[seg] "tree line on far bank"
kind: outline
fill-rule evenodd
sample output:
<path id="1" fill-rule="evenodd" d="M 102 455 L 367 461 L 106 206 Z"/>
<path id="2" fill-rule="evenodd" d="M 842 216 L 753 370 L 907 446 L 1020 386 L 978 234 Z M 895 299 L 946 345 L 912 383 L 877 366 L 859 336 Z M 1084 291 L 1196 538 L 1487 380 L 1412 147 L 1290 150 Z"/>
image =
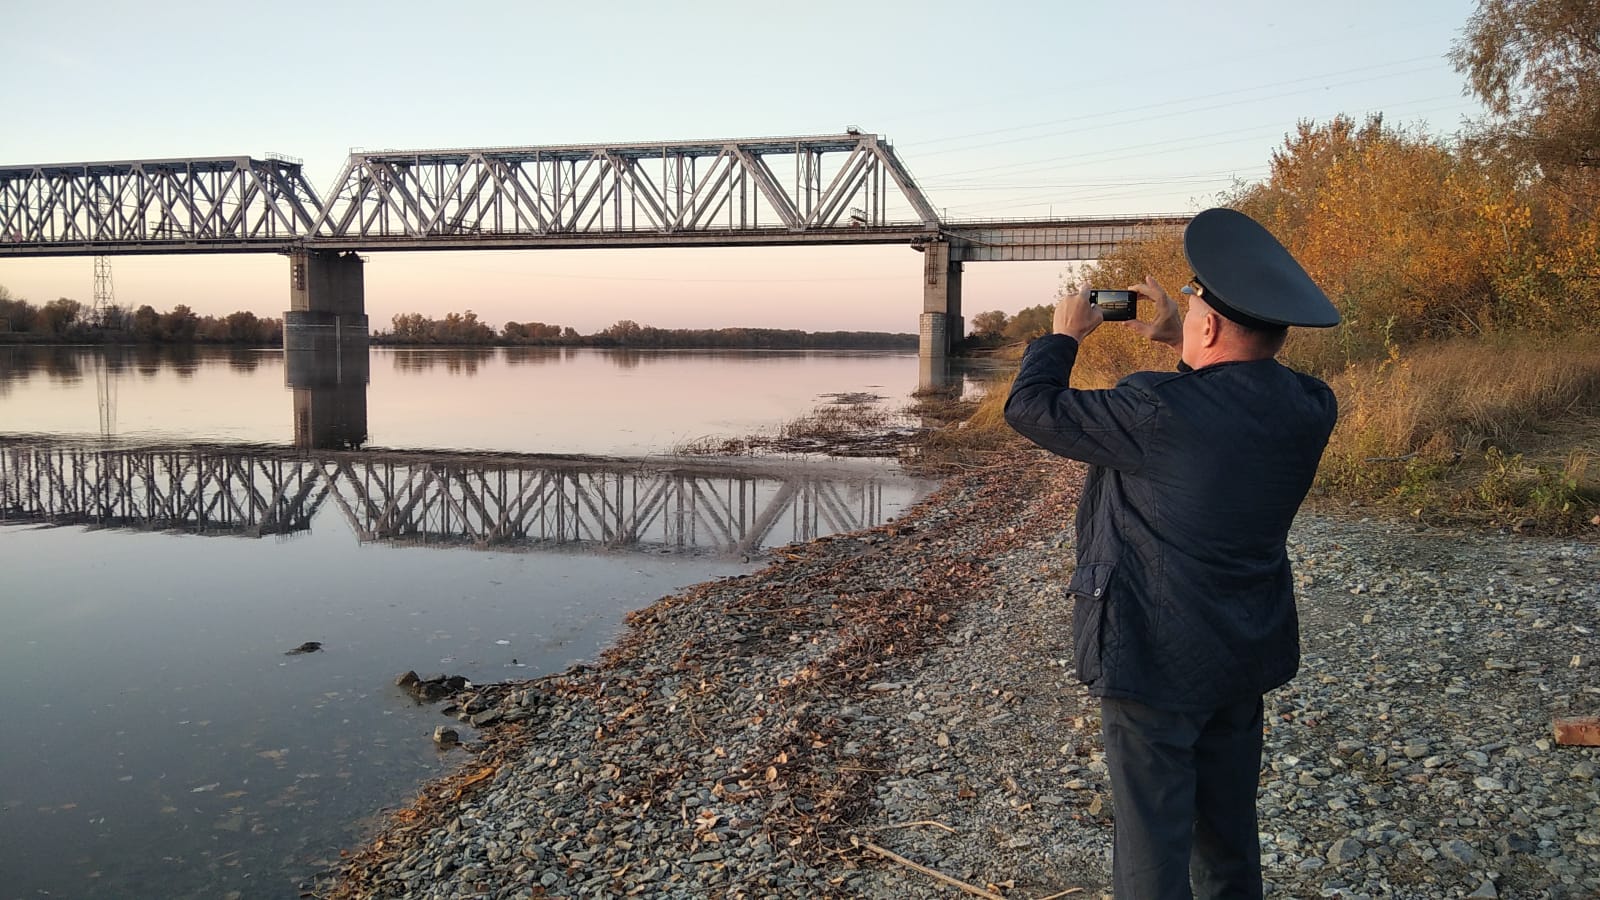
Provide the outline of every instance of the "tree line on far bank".
<path id="1" fill-rule="evenodd" d="M 918 346 L 916 334 L 849 331 L 806 332 L 801 330 L 760 328 L 662 329 L 624 319 L 586 336 L 570 326 L 510 321 L 497 331 L 470 310 L 436 319 L 416 313 L 394 315 L 389 330 L 375 329 L 370 337 L 375 344 L 410 346 L 571 346 L 652 349 L 910 349 Z M 0 341 L 42 342 L 281 345 L 283 321 L 240 310 L 221 317 L 198 314 L 182 303 L 163 313 L 146 304 L 133 309 L 112 305 L 96 313 L 84 304 L 64 297 L 39 306 L 14 296 L 0 284 Z"/>
<path id="2" fill-rule="evenodd" d="M 508 321 L 498 331 L 470 310 L 463 313 L 449 313 L 439 320 L 416 313 L 394 315 L 389 331 L 375 330 L 372 335 L 373 343 L 403 345 L 483 345 L 618 347 L 641 349 L 910 349 L 918 347 L 917 334 L 851 331 L 808 332 L 801 330 L 739 327 L 715 329 L 662 329 L 625 319 L 585 336 L 571 327 L 545 323 Z"/>
<path id="3" fill-rule="evenodd" d="M 97 312 L 78 301 L 63 297 L 40 306 L 14 296 L 0 284 L 0 338 L 14 341 L 124 343 L 199 343 L 276 344 L 282 342 L 282 320 L 274 318 L 262 318 L 249 311 L 237 311 L 221 317 L 197 314 L 188 306 L 180 304 L 165 312 L 159 312 L 147 304 L 131 309 L 113 304 Z"/>

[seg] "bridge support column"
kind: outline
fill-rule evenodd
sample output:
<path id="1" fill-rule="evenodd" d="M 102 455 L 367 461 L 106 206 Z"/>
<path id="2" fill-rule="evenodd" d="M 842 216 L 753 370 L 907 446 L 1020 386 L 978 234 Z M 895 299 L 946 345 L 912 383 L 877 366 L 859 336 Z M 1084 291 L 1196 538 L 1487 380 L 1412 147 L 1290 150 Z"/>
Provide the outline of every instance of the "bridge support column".
<path id="1" fill-rule="evenodd" d="M 368 337 L 368 320 L 364 310 L 364 291 L 363 262 L 358 254 L 297 249 L 290 252 L 291 276 L 290 309 L 285 313 L 283 335 L 285 350 L 318 350 L 353 344 L 366 344 Z"/>
<path id="2" fill-rule="evenodd" d="M 964 327 L 961 311 L 961 289 L 962 263 L 957 252 L 953 260 L 952 244 L 944 240 L 928 243 L 922 247 L 925 256 L 924 307 L 920 321 L 919 355 L 924 359 L 941 359 L 947 357 L 952 344 L 963 337 Z"/>

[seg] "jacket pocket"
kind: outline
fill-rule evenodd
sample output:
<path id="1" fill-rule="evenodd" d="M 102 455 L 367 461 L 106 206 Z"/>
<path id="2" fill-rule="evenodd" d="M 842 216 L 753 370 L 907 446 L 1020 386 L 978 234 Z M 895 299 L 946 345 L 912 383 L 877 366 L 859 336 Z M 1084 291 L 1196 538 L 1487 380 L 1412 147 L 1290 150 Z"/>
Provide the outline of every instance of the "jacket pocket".
<path id="1" fill-rule="evenodd" d="M 1114 563 L 1079 564 L 1069 584 L 1068 591 L 1074 598 L 1073 619 L 1073 641 L 1074 659 L 1079 680 L 1090 685 L 1101 677 L 1103 670 L 1103 641 L 1106 593 L 1115 567 Z"/>

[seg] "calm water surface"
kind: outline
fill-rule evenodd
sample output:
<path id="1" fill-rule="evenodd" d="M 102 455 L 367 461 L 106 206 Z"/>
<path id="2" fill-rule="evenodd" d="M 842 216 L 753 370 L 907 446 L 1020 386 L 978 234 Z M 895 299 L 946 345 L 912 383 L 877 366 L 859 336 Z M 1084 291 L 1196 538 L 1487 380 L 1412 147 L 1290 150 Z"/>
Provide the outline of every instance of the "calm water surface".
<path id="1" fill-rule="evenodd" d="M 404 803 L 422 782 L 464 758 L 436 750 L 428 736 L 444 719 L 433 706 L 417 706 L 391 682 L 404 669 L 458 673 L 479 682 L 540 675 L 592 657 L 616 636 L 623 614 L 686 585 L 754 569 L 762 548 L 893 518 L 930 488 L 883 462 L 685 460 L 664 455 L 694 440 L 769 432 L 838 393 L 871 392 L 898 409 L 919 382 L 913 353 L 632 353 L 586 350 L 406 351 L 289 358 L 279 351 L 160 351 L 0 347 L 0 717 L 0 897 L 294 897 L 299 884 L 358 841 L 373 812 Z M 304 641 L 321 641 L 321 652 L 285 655 Z"/>

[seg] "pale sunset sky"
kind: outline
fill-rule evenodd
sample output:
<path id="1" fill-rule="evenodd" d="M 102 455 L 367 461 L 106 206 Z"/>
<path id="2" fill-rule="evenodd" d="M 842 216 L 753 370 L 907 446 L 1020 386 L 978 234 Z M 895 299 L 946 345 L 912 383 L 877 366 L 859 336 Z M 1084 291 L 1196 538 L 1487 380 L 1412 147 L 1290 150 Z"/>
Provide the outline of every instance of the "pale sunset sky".
<path id="1" fill-rule="evenodd" d="M 279 153 L 304 159 L 307 178 L 325 196 L 351 148 L 406 149 L 667 141 L 840 133 L 850 126 L 887 137 L 937 209 L 950 218 L 1189 213 L 1208 206 L 1233 184 L 1264 178 L 1269 157 L 1299 120 L 1374 113 L 1445 136 L 1482 111 L 1445 57 L 1475 8 L 1470 0 L 1283 2 L 991 2 L 820 0 L 800 5 L 710 1 L 495 4 L 284 2 L 263 4 L 0 1 L 7 115 L 0 129 L 0 165 Z M 623 318 L 661 327 L 736 326 L 916 332 L 922 256 L 905 247 L 371 253 L 365 270 L 367 311 L 375 330 L 403 311 L 435 316 L 471 308 L 487 322 L 544 321 L 592 332 Z M 241 308 L 277 317 L 288 307 L 288 262 L 280 255 L 112 257 L 116 301 L 221 315 Z M 1065 264 L 986 262 L 965 267 L 963 313 L 1018 309 L 1053 300 Z M 62 295 L 88 303 L 94 294 L 91 257 L 0 261 L 0 285 L 38 305 Z"/>

